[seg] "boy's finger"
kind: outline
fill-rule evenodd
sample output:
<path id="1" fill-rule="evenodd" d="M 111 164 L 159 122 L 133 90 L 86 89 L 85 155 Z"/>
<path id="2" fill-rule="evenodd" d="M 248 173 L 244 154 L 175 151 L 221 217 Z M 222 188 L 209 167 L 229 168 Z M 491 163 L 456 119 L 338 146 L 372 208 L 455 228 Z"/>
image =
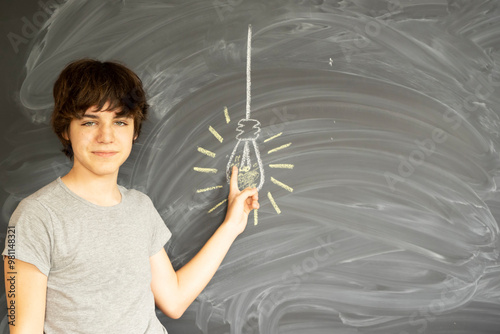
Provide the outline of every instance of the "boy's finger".
<path id="1" fill-rule="evenodd" d="M 236 192 L 236 194 L 239 190 L 238 185 L 238 168 L 235 166 L 233 166 L 230 180 L 230 192 Z"/>
<path id="2" fill-rule="evenodd" d="M 240 197 L 241 196 L 246 199 L 254 196 L 259 193 L 258 192 L 257 188 L 246 188 L 240 193 Z"/>

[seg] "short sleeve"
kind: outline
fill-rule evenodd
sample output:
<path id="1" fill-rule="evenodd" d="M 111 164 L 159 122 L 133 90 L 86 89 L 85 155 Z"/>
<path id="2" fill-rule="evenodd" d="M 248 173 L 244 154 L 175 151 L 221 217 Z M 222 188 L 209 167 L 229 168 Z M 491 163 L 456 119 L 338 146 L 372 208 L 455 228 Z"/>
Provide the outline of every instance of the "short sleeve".
<path id="1" fill-rule="evenodd" d="M 12 256 L 16 259 L 35 265 L 44 275 L 48 276 L 51 266 L 52 232 L 52 224 L 50 215 L 46 208 L 39 202 L 34 199 L 25 199 L 20 202 L 10 219 L 6 239 L 5 248 L 1 255 L 8 256 Z"/>
<path id="2" fill-rule="evenodd" d="M 150 249 L 149 256 L 153 256 L 160 251 L 171 237 L 171 233 L 160 215 L 154 206 L 151 201 L 150 218 L 150 223 L 152 228 Z"/>

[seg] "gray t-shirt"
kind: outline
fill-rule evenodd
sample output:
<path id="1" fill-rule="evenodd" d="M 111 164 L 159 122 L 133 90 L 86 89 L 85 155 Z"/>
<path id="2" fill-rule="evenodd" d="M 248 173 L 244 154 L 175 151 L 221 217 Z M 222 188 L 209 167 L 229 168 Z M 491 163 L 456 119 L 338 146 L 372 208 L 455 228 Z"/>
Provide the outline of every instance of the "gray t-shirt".
<path id="1" fill-rule="evenodd" d="M 159 252 L 172 235 L 148 196 L 138 191 L 118 186 L 123 198 L 119 204 L 109 207 L 98 206 L 76 195 L 59 178 L 20 202 L 9 222 L 10 229 L 15 231 L 15 239 L 10 239 L 10 254 L 7 243 L 2 255 L 11 255 L 14 250 L 15 258 L 32 264 L 48 277 L 45 323 L 44 330 L 46 334 L 92 333 L 121 334 L 161 334 L 168 333 L 156 317 L 154 299 L 151 289 L 151 271 L 149 257 Z"/>

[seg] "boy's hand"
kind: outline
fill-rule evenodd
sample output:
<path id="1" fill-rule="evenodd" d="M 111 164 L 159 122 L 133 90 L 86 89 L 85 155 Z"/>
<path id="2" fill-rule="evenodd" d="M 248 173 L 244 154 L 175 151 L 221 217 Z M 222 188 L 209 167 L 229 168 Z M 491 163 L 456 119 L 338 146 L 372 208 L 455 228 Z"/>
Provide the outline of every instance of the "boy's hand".
<path id="1" fill-rule="evenodd" d="M 239 190 L 238 185 L 238 168 L 233 165 L 230 181 L 230 190 L 228 198 L 228 205 L 225 222 L 235 228 L 236 232 L 239 234 L 244 231 L 247 224 L 249 214 L 251 210 L 259 208 L 257 188 L 247 188 L 242 191 Z"/>

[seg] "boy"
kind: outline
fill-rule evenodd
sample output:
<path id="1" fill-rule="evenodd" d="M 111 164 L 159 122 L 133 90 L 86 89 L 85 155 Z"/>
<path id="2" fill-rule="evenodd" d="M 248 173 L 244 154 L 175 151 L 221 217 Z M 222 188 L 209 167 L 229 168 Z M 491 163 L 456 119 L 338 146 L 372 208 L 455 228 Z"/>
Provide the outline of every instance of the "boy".
<path id="1" fill-rule="evenodd" d="M 52 120 L 53 129 L 63 144 L 63 151 L 74 163 L 69 172 L 23 200 L 11 216 L 4 254 L 6 286 L 8 307 L 11 334 L 28 333 L 85 333 L 154 334 L 167 333 L 155 315 L 154 304 L 169 317 L 178 319 L 211 279 L 235 238 L 245 229 L 249 212 L 259 207 L 257 190 L 248 188 L 242 191 L 237 188 L 237 168 L 232 171 L 226 217 L 221 225 L 196 256 L 176 273 L 163 247 L 171 235 L 148 196 L 138 191 L 117 185 L 118 170 L 130 154 L 133 142 L 139 137 L 142 121 L 146 119 L 148 108 L 140 79 L 129 69 L 116 63 L 84 59 L 69 64 L 61 73 L 54 86 L 55 105 Z"/>

